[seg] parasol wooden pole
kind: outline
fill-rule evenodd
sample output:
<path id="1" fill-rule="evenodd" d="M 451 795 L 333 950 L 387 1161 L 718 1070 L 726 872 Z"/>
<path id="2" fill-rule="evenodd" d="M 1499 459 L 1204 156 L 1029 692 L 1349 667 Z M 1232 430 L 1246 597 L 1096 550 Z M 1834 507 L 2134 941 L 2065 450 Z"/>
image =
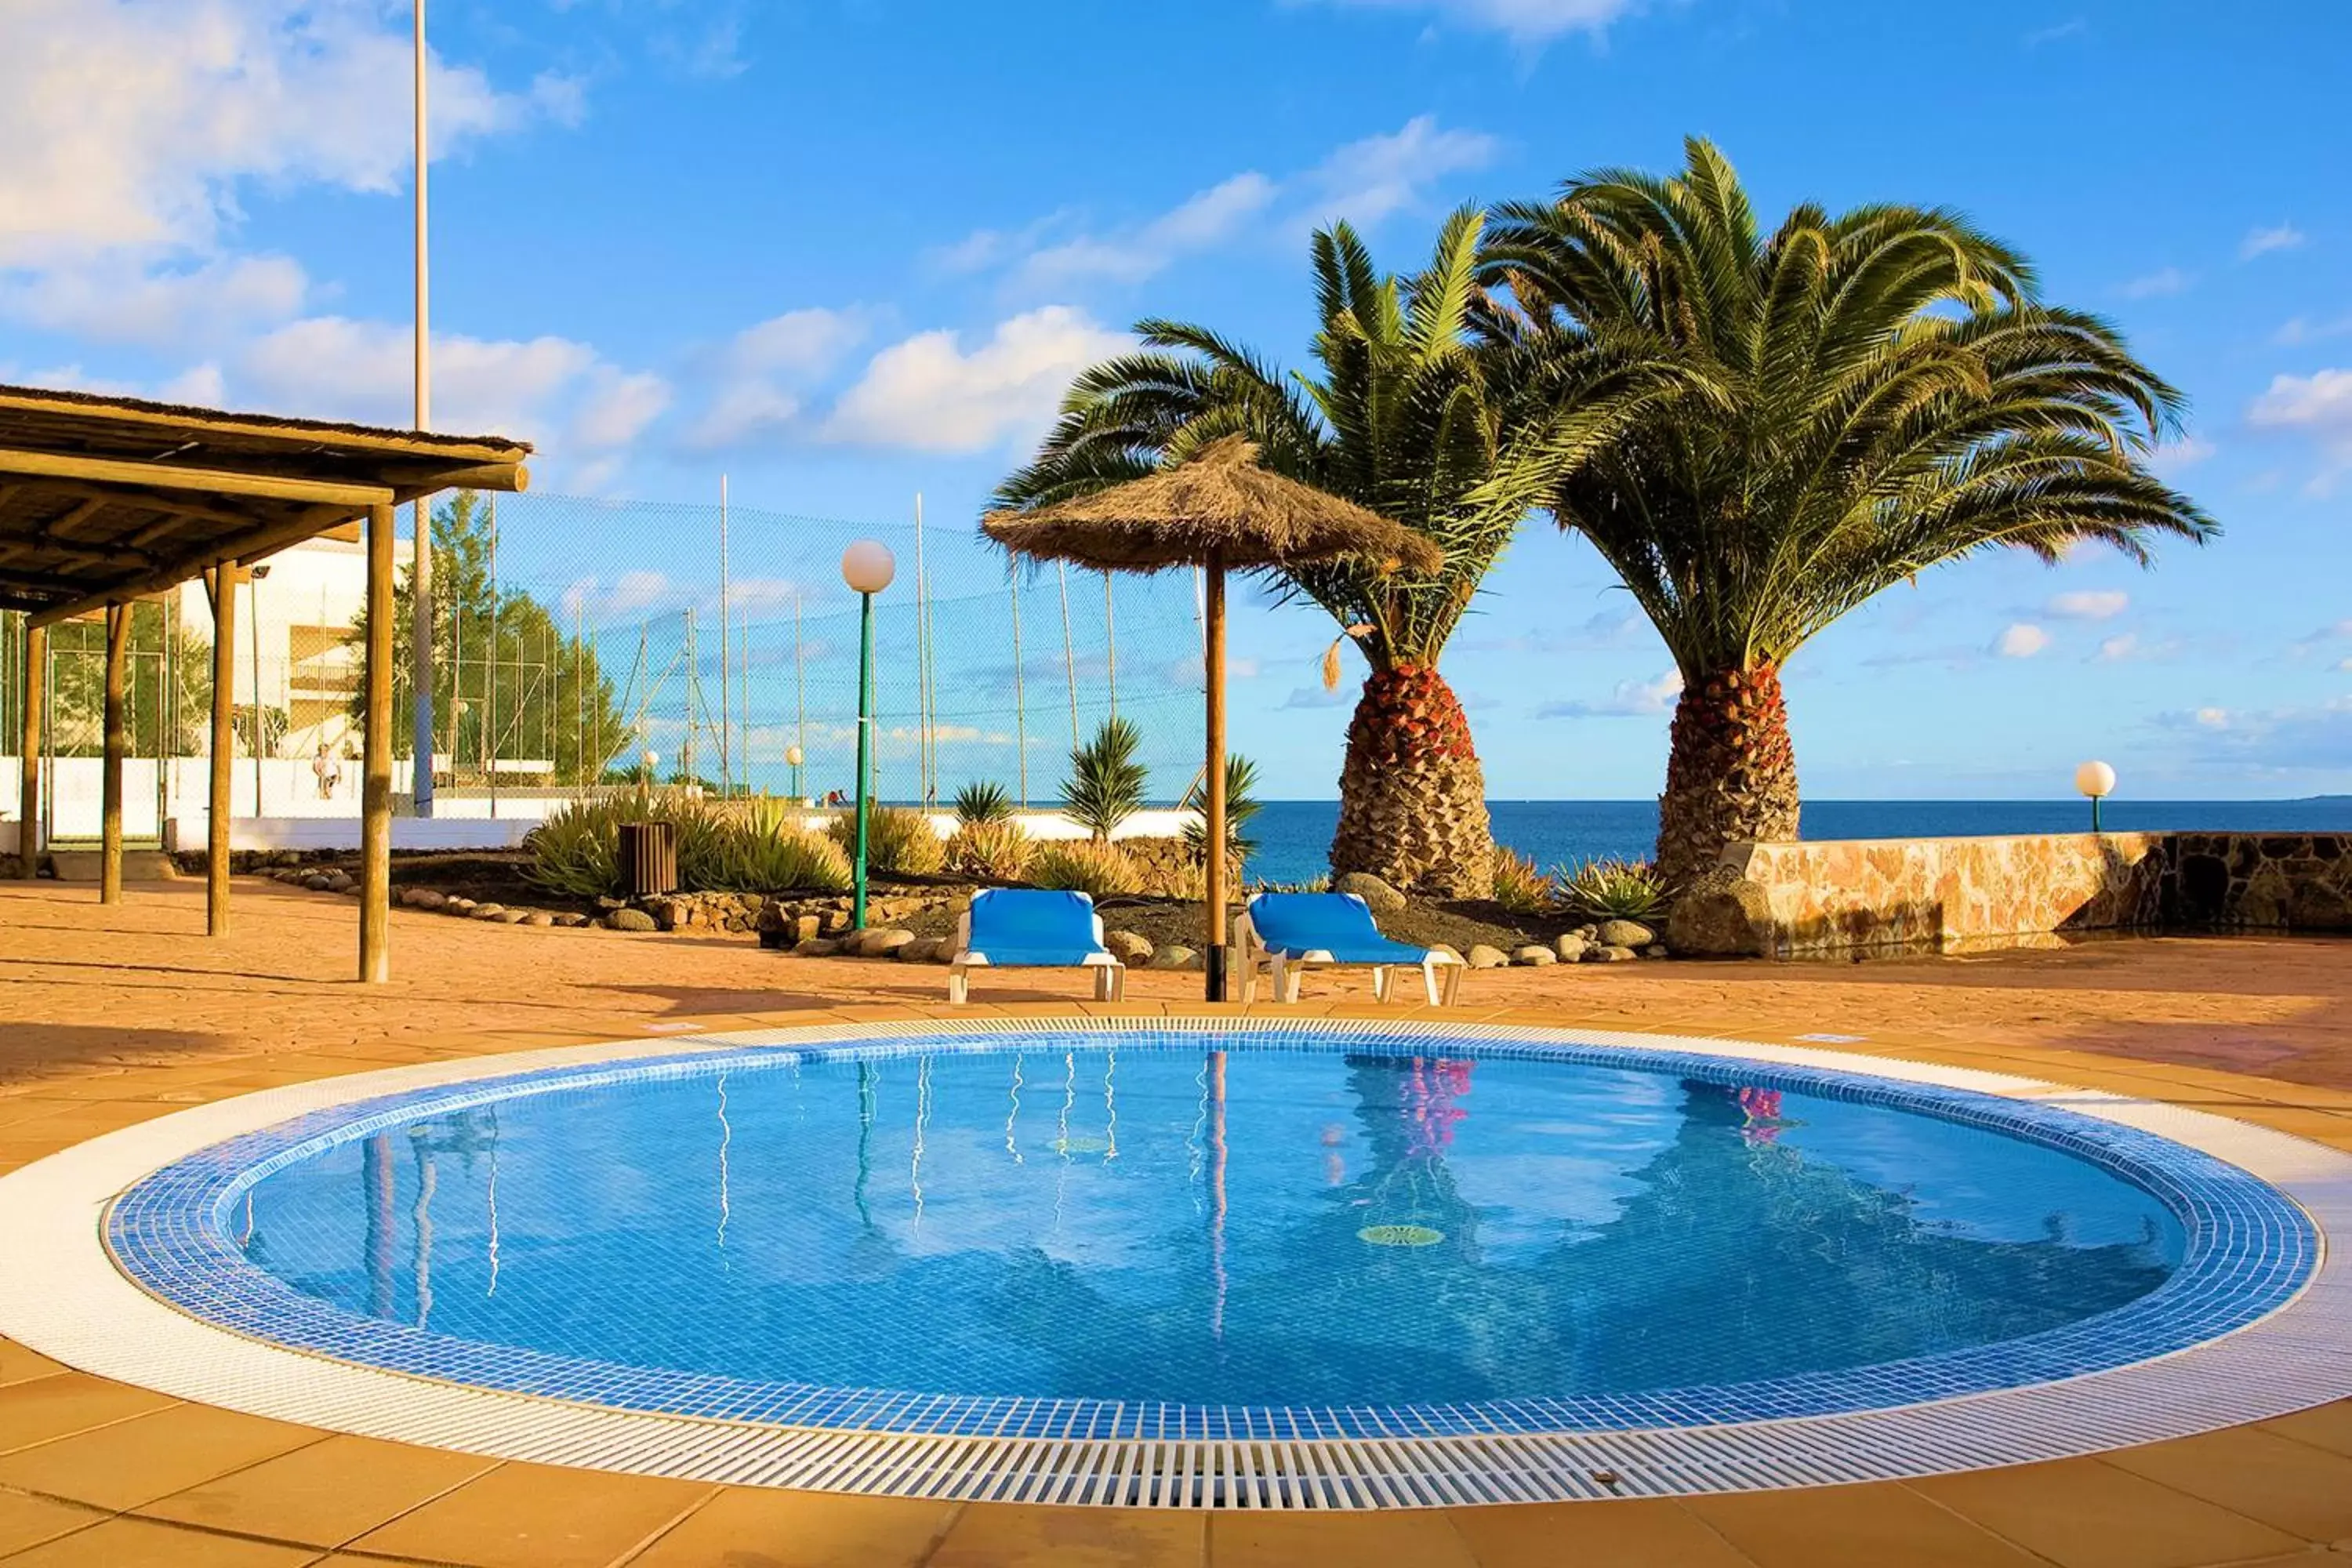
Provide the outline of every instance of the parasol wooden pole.
<path id="1" fill-rule="evenodd" d="M 214 616 L 212 684 L 208 761 L 206 903 L 206 928 L 208 936 L 226 936 L 229 927 L 229 869 L 231 858 L 231 813 L 234 737 L 234 623 L 236 587 L 240 574 L 234 563 L 224 563 L 205 574 Z"/>
<path id="2" fill-rule="evenodd" d="M 1225 721 L 1225 572 L 1223 550 L 1212 549 L 1205 563 L 1205 640 L 1206 777 L 1204 783 L 1208 944 L 1204 950 L 1207 1001 L 1225 1000 L 1226 935 Z"/>
<path id="3" fill-rule="evenodd" d="M 109 604 L 105 610 L 106 646 L 103 684 L 103 733 L 102 737 L 100 903 L 110 904 L 121 902 L 123 844 L 122 806 L 123 758 L 128 746 L 125 685 L 127 652 L 132 609 L 131 604 Z"/>
<path id="4" fill-rule="evenodd" d="M 47 660 L 47 628 L 28 624 L 23 642 L 24 677 L 21 688 L 18 843 L 20 877 L 28 879 L 37 877 L 39 862 L 40 791 L 44 689 Z"/>

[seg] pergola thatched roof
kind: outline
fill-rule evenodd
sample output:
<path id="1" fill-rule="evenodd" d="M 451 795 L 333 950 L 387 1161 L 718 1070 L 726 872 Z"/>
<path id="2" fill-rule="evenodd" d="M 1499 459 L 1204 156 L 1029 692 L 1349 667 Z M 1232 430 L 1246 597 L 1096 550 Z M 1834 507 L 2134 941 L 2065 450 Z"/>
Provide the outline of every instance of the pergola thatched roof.
<path id="1" fill-rule="evenodd" d="M 983 532 L 1014 554 L 1100 569 L 1146 573 L 1206 562 L 1214 554 L 1228 568 L 1244 570 L 1348 556 L 1365 556 L 1422 575 L 1442 569 L 1444 553 L 1427 539 L 1359 505 L 1257 466 L 1255 447 L 1241 437 L 1214 441 L 1192 459 L 1089 495 L 1031 510 L 992 512 L 982 520 Z"/>
<path id="2" fill-rule="evenodd" d="M 46 622 L 169 587 L 226 561 L 250 561 L 348 523 L 375 504 L 403 502 L 456 486 L 518 491 L 526 486 L 528 445 L 497 437 L 459 437 L 201 408 L 57 390 L 0 386 L 0 608 L 28 610 Z"/>

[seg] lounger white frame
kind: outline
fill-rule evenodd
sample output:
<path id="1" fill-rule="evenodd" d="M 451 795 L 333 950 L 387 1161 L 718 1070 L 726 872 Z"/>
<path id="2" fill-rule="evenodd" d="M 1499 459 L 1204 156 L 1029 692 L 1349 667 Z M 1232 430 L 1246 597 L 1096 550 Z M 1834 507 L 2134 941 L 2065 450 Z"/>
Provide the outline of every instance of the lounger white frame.
<path id="1" fill-rule="evenodd" d="M 971 969 L 1008 967 L 991 964 L 985 954 L 971 952 L 971 916 L 968 910 L 959 917 L 955 956 L 951 961 L 947 983 L 949 1003 L 952 1005 L 964 1005 L 969 1000 L 968 973 Z M 1124 962 L 1104 950 L 1088 955 L 1079 966 L 1094 971 L 1095 1000 L 1105 1002 L 1123 1001 Z M 1101 949 L 1106 931 L 1100 914 L 1092 916 L 1092 935 L 1097 949 Z M 1014 968 L 1054 968 L 1073 966 L 1049 965 L 1018 965 Z"/>
<path id="2" fill-rule="evenodd" d="M 1298 1003 L 1305 969 L 1309 965 L 1370 969 L 1375 999 L 1384 1004 L 1391 998 L 1391 969 L 1408 965 L 1341 963 L 1327 950 L 1311 950 L 1293 959 L 1260 942 L 1249 915 L 1244 911 L 1235 921 L 1235 936 L 1243 974 L 1243 1002 L 1255 1002 L 1260 963 L 1266 965 L 1276 999 L 1286 1004 Z M 1447 952 L 1430 950 L 1419 967 L 1430 1006 L 1455 1005 L 1464 963 Z"/>

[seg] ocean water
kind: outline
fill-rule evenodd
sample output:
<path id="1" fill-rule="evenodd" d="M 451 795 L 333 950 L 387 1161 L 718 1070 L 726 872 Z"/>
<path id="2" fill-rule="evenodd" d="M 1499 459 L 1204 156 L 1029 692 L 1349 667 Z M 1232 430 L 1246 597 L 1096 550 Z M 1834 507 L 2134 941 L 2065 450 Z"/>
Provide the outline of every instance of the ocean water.
<path id="1" fill-rule="evenodd" d="M 2057 801 L 1806 801 L 1801 834 L 1806 839 L 1890 838 L 2056 833 L 2087 830 L 2088 803 L 2078 799 Z M 1488 804 L 1497 842 L 1545 868 L 1592 858 L 1647 858 L 1654 850 L 1658 815 L 1654 801 L 1495 801 Z M 2103 826 L 2112 831 L 2352 831 L 2352 795 L 2287 801 L 2108 801 L 2103 810 Z M 1250 835 L 1259 844 L 1245 870 L 1250 881 L 1297 882 L 1326 875 L 1338 810 L 1336 801 L 1268 801 L 1251 823 Z"/>
<path id="2" fill-rule="evenodd" d="M 646 1079 L 516 1096 L 340 1142 L 265 1176 L 236 1226 L 247 1258 L 303 1293 L 412 1330 L 597 1363 L 736 1378 L 977 1395 L 1067 1395 L 1184 1404 L 1402 1405 L 1668 1389 L 1819 1373 L 2012 1340 L 2116 1308 L 2158 1287 L 2182 1259 L 2182 1227 L 2154 1194 L 2083 1158 L 2001 1132 L 1861 1100 L 1591 1064 L 1353 1048 L 1210 1051 L 1196 1040 L 1118 1046 L 1078 1033 L 959 1053 L 797 1063 L 775 1057 Z"/>

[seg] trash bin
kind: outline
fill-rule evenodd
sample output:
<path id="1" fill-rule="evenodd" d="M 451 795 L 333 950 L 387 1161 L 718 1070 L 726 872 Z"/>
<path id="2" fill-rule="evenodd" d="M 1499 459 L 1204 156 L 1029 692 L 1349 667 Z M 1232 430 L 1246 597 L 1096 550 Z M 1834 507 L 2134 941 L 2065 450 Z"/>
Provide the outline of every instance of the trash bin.
<path id="1" fill-rule="evenodd" d="M 625 896 L 640 897 L 676 891 L 678 885 L 675 824 L 667 822 L 648 821 L 618 825 L 618 867 Z"/>

